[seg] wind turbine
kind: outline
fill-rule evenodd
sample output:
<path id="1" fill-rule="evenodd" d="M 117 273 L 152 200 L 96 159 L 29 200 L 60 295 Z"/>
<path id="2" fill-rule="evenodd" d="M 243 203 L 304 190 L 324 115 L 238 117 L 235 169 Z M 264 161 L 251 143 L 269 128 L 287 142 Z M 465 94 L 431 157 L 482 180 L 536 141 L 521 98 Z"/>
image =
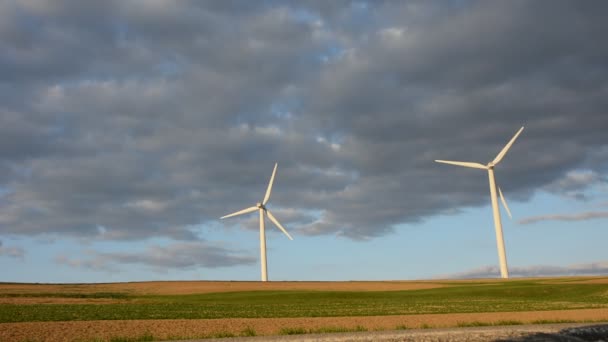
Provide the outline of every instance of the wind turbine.
<path id="1" fill-rule="evenodd" d="M 504 242 L 502 229 L 501 218 L 497 200 L 495 176 L 494 175 L 494 168 L 503 158 L 512 145 L 525 127 L 521 127 L 517 133 L 513 137 L 493 160 L 485 165 L 473 162 L 466 162 L 439 160 L 434 160 L 437 162 L 472 168 L 484 169 L 488 171 L 492 209 L 495 229 L 501 276 L 503 278 L 508 278 L 509 276 Z M 498 186 L 498 191 L 503 205 L 506 210 L 510 218 L 511 214 L 501 190 Z"/>
<path id="2" fill-rule="evenodd" d="M 265 282 L 268 281 L 267 268 L 266 248 L 265 227 L 265 214 L 290 240 L 294 240 L 287 231 L 266 207 L 269 200 L 278 164 L 276 162 L 267 188 L 263 201 L 255 204 L 255 206 L 244 209 L 234 213 L 223 216 L 221 219 L 227 218 L 252 212 L 259 211 L 260 246 L 261 262 L 261 280 Z"/>

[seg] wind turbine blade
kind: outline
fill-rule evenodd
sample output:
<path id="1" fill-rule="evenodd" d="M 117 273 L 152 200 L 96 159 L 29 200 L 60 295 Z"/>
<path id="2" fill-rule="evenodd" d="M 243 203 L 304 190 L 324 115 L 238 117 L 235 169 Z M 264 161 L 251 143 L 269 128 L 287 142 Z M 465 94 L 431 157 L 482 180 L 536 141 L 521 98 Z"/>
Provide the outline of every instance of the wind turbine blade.
<path id="1" fill-rule="evenodd" d="M 294 240 L 286 230 L 272 214 L 269 210 L 266 210 L 266 212 L 269 218 L 290 240 Z"/>
<path id="2" fill-rule="evenodd" d="M 219 219 L 222 219 L 239 215 L 249 213 L 260 209 L 256 206 L 253 207 L 247 208 L 234 213 L 223 216 Z"/>
<path id="3" fill-rule="evenodd" d="M 512 145 L 523 130 L 525 128 L 522 126 L 509 142 L 505 146 L 496 157 L 492 162 L 495 165 L 499 163 L 503 158 Z"/>
<path id="4" fill-rule="evenodd" d="M 510 218 L 512 218 L 512 216 L 509 208 L 501 190 L 499 186 L 498 188 L 500 197 L 503 205 L 506 210 L 509 217 Z"/>
<path id="5" fill-rule="evenodd" d="M 467 162 L 452 161 L 440 160 L 435 160 L 436 162 L 466 167 L 473 168 L 475 168 L 487 170 L 488 168 L 487 166 L 479 163 Z"/>
<path id="6" fill-rule="evenodd" d="M 278 164 L 279 163 L 275 163 L 275 165 L 270 179 L 266 193 L 262 203 L 264 205 L 268 202 L 271 193 L 272 187 Z"/>

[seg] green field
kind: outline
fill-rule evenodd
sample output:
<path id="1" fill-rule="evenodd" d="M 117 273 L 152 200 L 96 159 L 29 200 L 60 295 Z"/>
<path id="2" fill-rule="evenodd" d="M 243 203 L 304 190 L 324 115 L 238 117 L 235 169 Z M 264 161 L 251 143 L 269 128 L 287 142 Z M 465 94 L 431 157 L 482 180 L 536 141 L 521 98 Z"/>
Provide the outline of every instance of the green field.
<path id="1" fill-rule="evenodd" d="M 106 304 L 0 304 L 0 322 L 64 321 L 79 320 L 185 319 L 299 317 L 364 316 L 414 314 L 562 310 L 567 309 L 608 308 L 608 284 L 582 284 L 569 281 L 514 280 L 502 282 L 445 283 L 448 287 L 421 290 L 348 292 L 328 291 L 261 291 L 174 295 L 138 295 L 123 293 L 11 293 L 0 293 L 0 297 L 35 297 L 112 299 L 118 302 Z"/>

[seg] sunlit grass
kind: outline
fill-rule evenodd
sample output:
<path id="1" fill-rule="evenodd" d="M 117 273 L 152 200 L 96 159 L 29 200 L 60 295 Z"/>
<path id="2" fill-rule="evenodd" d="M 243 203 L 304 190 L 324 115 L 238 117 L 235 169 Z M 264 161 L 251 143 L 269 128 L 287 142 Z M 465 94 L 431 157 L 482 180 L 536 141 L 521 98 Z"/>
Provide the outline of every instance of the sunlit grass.
<path id="1" fill-rule="evenodd" d="M 302 328 L 281 328 L 279 331 L 279 335 L 295 335 L 306 334 L 308 331 L 306 329 Z"/>
<path id="2" fill-rule="evenodd" d="M 241 331 L 240 336 L 248 337 L 255 336 L 257 335 L 256 331 L 252 328 L 251 327 L 247 327 Z"/>
<path id="3" fill-rule="evenodd" d="M 530 323 L 533 324 L 556 324 L 567 323 L 571 323 L 578 322 L 575 320 L 563 320 L 559 319 L 553 320 L 548 320 L 544 319 L 542 320 L 535 320 Z"/>
<path id="4" fill-rule="evenodd" d="M 236 337 L 236 335 L 230 332 L 222 331 L 223 332 L 218 332 L 211 335 L 210 334 L 210 338 L 223 338 Z"/>
<path id="5" fill-rule="evenodd" d="M 353 328 L 346 327 L 332 326 L 327 326 L 329 327 L 324 327 L 312 329 L 286 327 L 279 330 L 279 335 L 289 335 L 312 334 L 339 333 L 354 332 L 361 332 L 368 331 L 368 329 L 362 326 L 357 326 Z"/>
<path id="6" fill-rule="evenodd" d="M 355 332 L 360 332 L 367 331 L 368 329 L 362 326 L 357 326 L 353 328 L 341 327 L 324 327 L 315 329 L 311 329 L 310 328 L 309 333 L 334 333 Z"/>
<path id="7" fill-rule="evenodd" d="M 459 322 L 455 325 L 458 327 L 474 327 L 493 326 L 497 326 L 518 325 L 522 325 L 523 323 L 524 322 L 513 320 L 499 320 L 501 321 L 489 322 L 474 321 L 468 322 Z"/>
<path id="8" fill-rule="evenodd" d="M 501 320 L 499 321 L 498 321 L 493 325 L 500 326 L 517 325 L 521 325 L 525 324 L 521 321 L 513 320 Z"/>
<path id="9" fill-rule="evenodd" d="M 471 322 L 457 322 L 456 326 L 459 327 L 475 327 L 490 326 L 493 324 L 488 322 L 473 321 Z"/>

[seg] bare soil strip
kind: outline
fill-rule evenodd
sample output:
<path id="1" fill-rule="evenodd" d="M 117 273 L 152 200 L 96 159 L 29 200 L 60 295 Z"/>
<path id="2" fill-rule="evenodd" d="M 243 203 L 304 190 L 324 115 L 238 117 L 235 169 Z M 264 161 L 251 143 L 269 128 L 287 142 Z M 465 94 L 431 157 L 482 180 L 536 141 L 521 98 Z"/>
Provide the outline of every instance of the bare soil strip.
<path id="1" fill-rule="evenodd" d="M 193 339 L 223 333 L 231 333 L 238 336 L 246 329 L 253 329 L 257 335 L 278 335 L 281 329 L 315 329 L 337 327 L 354 329 L 359 326 L 371 330 L 392 330 L 400 326 L 411 328 L 431 327 L 435 328 L 452 327 L 471 322 L 492 323 L 503 321 L 515 321 L 528 324 L 543 320 L 548 321 L 566 320 L 571 321 L 608 321 L 608 308 L 597 309 L 488 313 L 428 314 L 414 315 L 347 317 L 285 318 L 246 318 L 195 320 L 146 320 L 100 321 L 41 322 L 7 323 L 0 324 L 0 341 L 14 342 L 23 341 L 46 341 L 50 342 L 71 341 L 109 340 L 114 337 L 136 338 L 149 333 L 158 339 L 173 339 L 177 337 L 185 339 Z"/>
<path id="2" fill-rule="evenodd" d="M 0 283 L 0 293 L 32 294 L 49 293 L 55 294 L 66 293 L 89 294 L 102 292 L 123 293 L 137 295 L 173 295 L 220 292 L 301 290 L 322 291 L 396 291 L 428 289 L 465 284 L 478 283 L 486 285 L 493 283 L 499 284 L 506 280 L 500 279 L 465 279 L 461 280 L 403 281 L 338 281 L 334 282 L 320 281 L 276 281 L 264 283 L 257 281 L 161 281 L 89 284 L 35 284 L 13 283 Z M 545 282 L 564 282 L 586 284 L 608 284 L 608 277 L 571 277 L 549 278 L 527 278 L 527 280 L 541 280 Z M 521 278 L 517 278 L 513 281 L 522 280 Z"/>
<path id="3" fill-rule="evenodd" d="M 13 284 L 5 283 L 0 285 L 0 293 L 32 294 L 47 293 L 57 294 L 68 293 L 88 294 L 101 292 L 124 293 L 136 295 L 172 295 L 246 291 L 276 291 L 283 290 L 287 291 L 302 290 L 325 291 L 395 291 L 428 289 L 448 286 L 439 282 L 419 281 L 363 281 L 341 282 L 264 282 L 254 281 L 248 282 L 240 281 L 155 281 L 153 282 L 113 283 L 101 284 Z"/>
<path id="4" fill-rule="evenodd" d="M 123 300 L 104 298 L 72 298 L 50 297 L 0 297 L 0 304 L 23 305 L 53 304 L 116 304 L 129 302 L 127 300 Z"/>

